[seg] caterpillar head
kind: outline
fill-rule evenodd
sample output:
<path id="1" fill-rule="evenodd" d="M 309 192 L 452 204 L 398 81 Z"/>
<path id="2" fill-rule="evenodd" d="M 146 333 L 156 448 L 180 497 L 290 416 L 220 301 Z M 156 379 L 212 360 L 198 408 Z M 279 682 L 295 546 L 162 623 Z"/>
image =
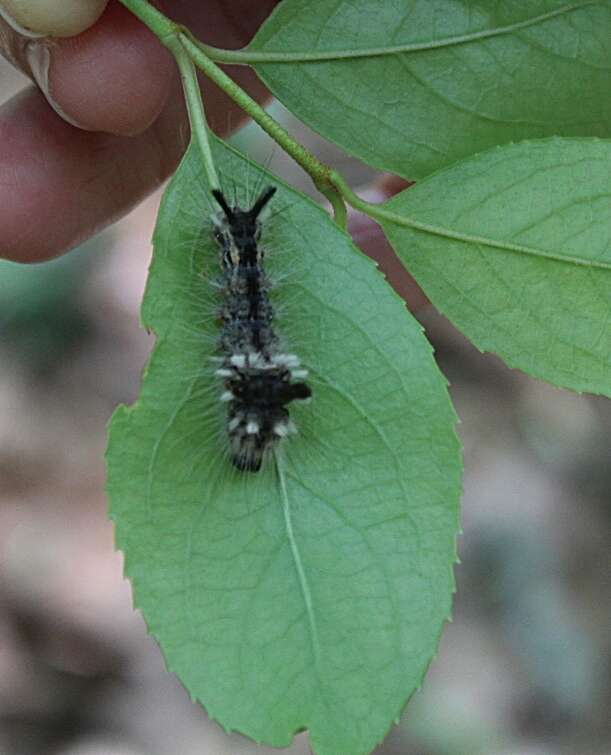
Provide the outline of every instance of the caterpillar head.
<path id="1" fill-rule="evenodd" d="M 261 231 L 259 216 L 276 191 L 276 187 L 268 186 L 261 194 L 250 209 L 245 210 L 236 205 L 231 206 L 221 191 L 215 188 L 211 193 L 223 211 L 223 218 L 216 228 L 217 239 L 223 247 L 232 250 L 231 258 L 234 265 L 243 264 L 251 265 L 257 263 L 258 259 L 257 243 L 260 237 Z"/>

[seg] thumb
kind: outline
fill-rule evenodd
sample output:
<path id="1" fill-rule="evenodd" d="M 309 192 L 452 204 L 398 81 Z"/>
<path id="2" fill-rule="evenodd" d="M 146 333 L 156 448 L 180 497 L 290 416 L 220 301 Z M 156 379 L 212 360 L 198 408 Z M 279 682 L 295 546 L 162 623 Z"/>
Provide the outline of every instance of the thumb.
<path id="1" fill-rule="evenodd" d="M 166 101 L 174 76 L 174 67 L 168 53 L 150 31 L 119 3 L 105 0 L 0 0 L 0 51 L 10 62 L 35 81 L 50 105 L 65 121 L 82 129 L 130 136 L 144 132 L 158 117 Z M 58 32 L 62 20 L 64 31 L 80 32 L 75 37 L 56 39 L 45 36 L 32 36 L 34 27 L 41 33 Z M 46 9 L 50 16 L 47 24 L 42 23 L 42 12 Z M 34 10 L 30 16 L 26 13 L 31 6 Z"/>
<path id="2" fill-rule="evenodd" d="M 75 36 L 93 25 L 101 15 L 107 4 L 108 0 L 0 0 L 0 14 L 15 31 L 24 36 L 42 36 L 65 37 Z"/>

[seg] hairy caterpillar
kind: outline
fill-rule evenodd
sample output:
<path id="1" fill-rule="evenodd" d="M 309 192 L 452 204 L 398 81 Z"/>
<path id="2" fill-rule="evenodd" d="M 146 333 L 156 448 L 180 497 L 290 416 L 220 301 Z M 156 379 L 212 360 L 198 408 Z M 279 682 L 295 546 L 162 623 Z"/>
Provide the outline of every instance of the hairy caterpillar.
<path id="1" fill-rule="evenodd" d="M 275 187 L 266 187 L 249 210 L 230 205 L 221 191 L 215 190 L 211 193 L 223 212 L 214 222 L 214 237 L 219 247 L 221 272 L 220 287 L 223 300 L 218 313 L 221 329 L 217 344 L 220 355 L 216 375 L 223 380 L 224 389 L 219 399 L 227 404 L 227 431 L 232 462 L 239 470 L 256 472 L 260 469 L 266 455 L 277 442 L 297 431 L 286 407 L 294 400 L 305 400 L 313 394 L 305 380 L 308 372 L 301 367 L 299 357 L 281 348 L 280 340 L 274 328 L 274 311 L 269 295 L 271 284 L 264 268 L 264 249 L 260 246 L 261 228 L 260 215 L 275 193 Z"/>

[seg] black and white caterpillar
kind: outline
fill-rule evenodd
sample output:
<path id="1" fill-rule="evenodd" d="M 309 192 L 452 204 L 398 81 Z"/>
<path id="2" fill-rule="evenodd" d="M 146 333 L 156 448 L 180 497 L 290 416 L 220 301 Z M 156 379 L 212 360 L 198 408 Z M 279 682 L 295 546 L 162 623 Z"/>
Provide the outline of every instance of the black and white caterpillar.
<path id="1" fill-rule="evenodd" d="M 269 295 L 271 284 L 264 268 L 264 251 L 260 244 L 261 230 L 260 215 L 277 190 L 269 186 L 261 194 L 249 210 L 230 205 L 221 191 L 215 189 L 212 193 L 223 213 L 214 221 L 214 236 L 220 251 L 221 278 L 219 282 L 223 300 L 218 312 L 221 328 L 217 346 L 220 357 L 216 375 L 222 379 L 224 388 L 220 398 L 227 404 L 227 431 L 232 462 L 239 470 L 257 472 L 261 467 L 265 456 L 279 441 L 296 432 L 287 407 L 293 400 L 303 400 L 311 397 L 311 388 L 306 384 L 307 371 L 301 367 L 297 356 L 282 349 L 279 338 L 274 328 L 274 311 Z"/>

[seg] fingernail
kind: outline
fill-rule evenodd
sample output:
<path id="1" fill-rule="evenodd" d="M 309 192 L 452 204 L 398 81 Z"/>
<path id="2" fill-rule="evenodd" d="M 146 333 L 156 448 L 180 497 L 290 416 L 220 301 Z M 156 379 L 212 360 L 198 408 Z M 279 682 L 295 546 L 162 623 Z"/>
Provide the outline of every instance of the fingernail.
<path id="1" fill-rule="evenodd" d="M 36 83 L 51 106 L 60 117 L 68 123 L 78 128 L 82 128 L 81 124 L 67 114 L 63 110 L 55 100 L 52 93 L 50 85 L 49 75 L 51 63 L 51 47 L 53 43 L 46 40 L 32 40 L 27 43 L 25 51 L 31 73 Z"/>
<path id="2" fill-rule="evenodd" d="M 45 96 L 49 97 L 49 83 L 50 53 L 48 45 L 43 42 L 34 40 L 27 43 L 25 47 L 26 58 L 33 77 Z"/>

